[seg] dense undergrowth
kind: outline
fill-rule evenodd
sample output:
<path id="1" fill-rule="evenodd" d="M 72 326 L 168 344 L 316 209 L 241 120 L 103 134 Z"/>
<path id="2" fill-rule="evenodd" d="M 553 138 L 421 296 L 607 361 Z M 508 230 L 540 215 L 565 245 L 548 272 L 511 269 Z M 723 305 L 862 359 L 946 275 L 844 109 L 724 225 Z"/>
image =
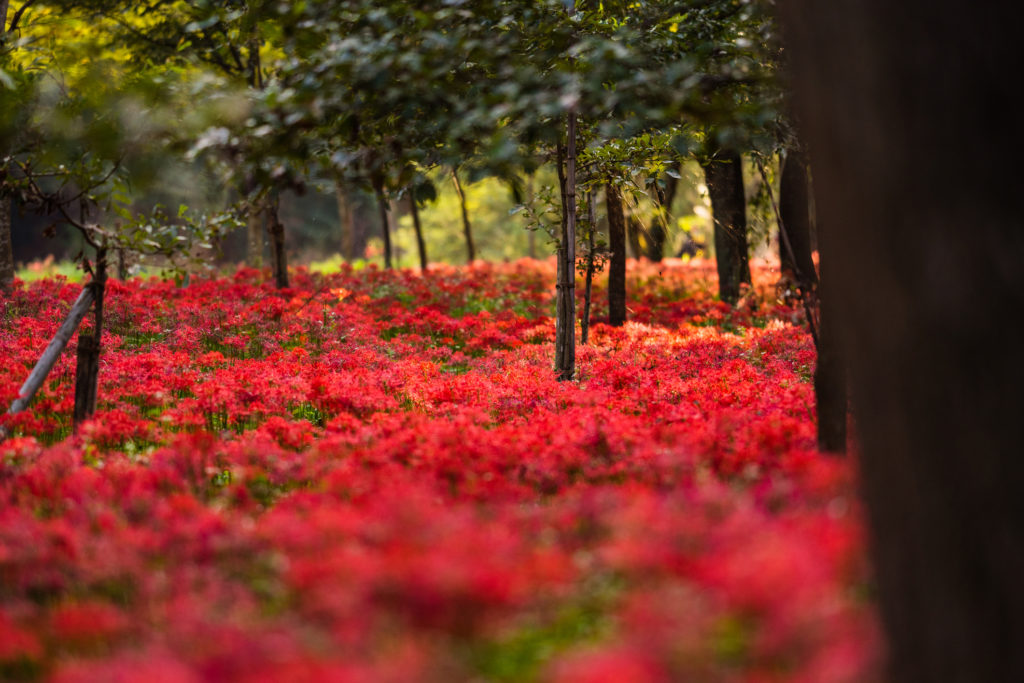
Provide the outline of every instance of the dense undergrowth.
<path id="1" fill-rule="evenodd" d="M 601 324 L 603 293 L 598 289 L 592 344 L 578 349 L 578 381 L 559 384 L 552 373 L 552 265 L 522 262 L 419 273 L 366 270 L 327 276 L 298 271 L 293 289 L 277 293 L 253 270 L 183 288 L 158 280 L 110 283 L 97 415 L 71 436 L 73 349 L 67 351 L 28 412 L 2 420 L 16 435 L 0 447 L 0 679 L 79 681 L 523 681 L 874 681 L 878 649 L 860 519 L 849 464 L 814 451 L 813 346 L 792 309 L 777 303 L 768 265 L 754 267 L 756 286 L 735 310 L 715 300 L 713 271 L 705 263 L 635 267 L 630 274 L 631 322 L 619 330 Z M 0 400 L 7 406 L 77 294 L 78 286 L 53 278 L 17 288 L 0 317 Z"/>

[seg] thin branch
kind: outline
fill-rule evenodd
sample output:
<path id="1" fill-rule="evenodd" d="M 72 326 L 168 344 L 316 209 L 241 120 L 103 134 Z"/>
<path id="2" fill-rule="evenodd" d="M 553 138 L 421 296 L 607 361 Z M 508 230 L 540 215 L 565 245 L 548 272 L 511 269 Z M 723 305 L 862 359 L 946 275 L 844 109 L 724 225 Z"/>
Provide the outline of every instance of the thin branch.
<path id="1" fill-rule="evenodd" d="M 14 12 L 9 26 L 6 32 L 13 32 L 18 28 L 19 24 L 25 13 L 35 2 L 35 0 L 26 0 L 20 8 Z"/>

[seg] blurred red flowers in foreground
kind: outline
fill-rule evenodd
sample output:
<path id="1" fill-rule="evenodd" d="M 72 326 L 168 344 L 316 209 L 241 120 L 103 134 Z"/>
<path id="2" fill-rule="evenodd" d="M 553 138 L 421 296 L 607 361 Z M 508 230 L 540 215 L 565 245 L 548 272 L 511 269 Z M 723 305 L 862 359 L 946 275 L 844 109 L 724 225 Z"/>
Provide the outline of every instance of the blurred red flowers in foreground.
<path id="1" fill-rule="evenodd" d="M 521 681 L 860 681 L 877 679 L 878 644 L 851 464 L 814 452 L 813 346 L 795 311 L 775 302 L 767 264 L 755 267 L 755 286 L 736 310 L 716 301 L 707 265 L 672 263 L 630 271 L 631 322 L 618 330 L 601 324 L 604 294 L 597 289 L 592 345 L 578 349 L 578 383 L 558 383 L 551 369 L 551 264 L 525 262 L 418 273 L 365 270 L 322 277 L 300 270 L 282 296 L 251 270 L 181 289 L 163 281 L 110 282 L 97 416 L 69 436 L 74 353 L 67 352 L 27 413 L 2 420 L 16 436 L 0 445 L 0 679 L 76 681 Z M 75 286 L 53 279 L 15 290 L 0 321 L 0 399 L 8 404 L 76 294 Z"/>

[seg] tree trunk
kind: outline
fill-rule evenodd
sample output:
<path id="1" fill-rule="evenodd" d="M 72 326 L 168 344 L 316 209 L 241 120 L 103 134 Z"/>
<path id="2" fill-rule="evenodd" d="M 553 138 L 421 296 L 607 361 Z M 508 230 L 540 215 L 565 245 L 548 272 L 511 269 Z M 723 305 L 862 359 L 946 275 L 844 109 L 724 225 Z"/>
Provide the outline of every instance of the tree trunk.
<path id="1" fill-rule="evenodd" d="M 9 291 L 13 285 L 15 274 L 11 235 L 12 225 L 11 217 L 12 209 L 12 200 L 0 192 L 0 291 Z"/>
<path id="2" fill-rule="evenodd" d="M 428 269 L 428 261 L 427 254 L 417 202 L 410 187 L 409 203 L 416 239 L 421 271 L 425 273 Z"/>
<path id="3" fill-rule="evenodd" d="M 1011 105 L 1018 88 L 1018 9 L 1010 2 L 969 10 L 949 0 L 836 0 L 826 3 L 791 2 L 783 4 L 803 128 L 814 163 L 815 206 L 824 231 L 819 246 L 840 315 L 839 334 L 848 355 L 860 454 L 858 471 L 866 506 L 877 592 L 889 643 L 891 680 L 903 683 L 1024 682 L 1024 456 L 1024 359 L 1019 336 L 1009 329 L 1024 313 L 1024 232 L 1020 226 L 1018 165 L 1024 149 L 1017 112 Z M 950 171 L 953 159 L 967 174 Z"/>
<path id="4" fill-rule="evenodd" d="M 609 324 L 613 326 L 622 326 L 626 320 L 626 228 L 624 212 L 620 190 L 609 182 L 606 186 L 606 205 L 608 220 L 610 258 L 609 263 L 608 290 Z"/>
<path id="5" fill-rule="evenodd" d="M 375 184 L 375 190 L 383 239 L 384 265 L 386 269 L 392 269 L 392 254 L 390 228 L 388 214 L 388 203 L 384 193 L 383 183 L 378 180 Z"/>
<path id="6" fill-rule="evenodd" d="M 666 242 L 666 232 L 661 222 L 660 217 L 656 216 L 652 220 L 651 224 L 646 234 L 647 236 L 646 246 L 644 255 L 649 260 L 653 262 L 659 262 L 663 259 L 665 240 Z"/>
<path id="7" fill-rule="evenodd" d="M 270 238 L 273 273 L 277 288 L 281 289 L 289 287 L 289 281 L 287 267 L 287 256 L 285 246 L 285 230 L 279 216 L 279 199 L 276 197 L 268 202 L 266 210 L 267 228 Z"/>
<path id="8" fill-rule="evenodd" d="M 125 250 L 122 248 L 117 248 L 117 267 L 118 279 L 123 282 L 127 281 L 129 274 L 129 269 L 125 254 Z"/>
<path id="9" fill-rule="evenodd" d="M 703 165 L 712 208 L 717 269 L 719 278 L 720 299 L 734 305 L 740 296 L 740 284 L 751 282 L 748 255 L 746 207 L 740 154 L 733 152 L 719 152 Z"/>
<path id="10" fill-rule="evenodd" d="M 555 368 L 561 381 L 573 380 L 575 370 L 575 259 L 576 223 L 576 114 L 570 111 L 567 123 L 567 140 L 564 156 L 564 172 L 559 158 L 559 177 L 563 202 L 562 227 L 558 252 L 556 324 L 556 359 Z"/>
<path id="11" fill-rule="evenodd" d="M 536 259 L 536 229 L 528 229 L 528 256 L 532 259 Z M 534 196 L 534 179 L 532 174 L 526 178 L 526 204 L 531 207 L 533 206 Z"/>
<path id="12" fill-rule="evenodd" d="M 670 221 L 672 215 L 671 211 L 678 188 L 678 179 L 673 175 L 666 174 L 664 178 L 665 187 L 656 186 L 655 191 L 655 210 L 648 233 L 648 239 L 646 257 L 653 262 L 659 262 L 663 259 Z M 672 167 L 674 173 L 678 175 L 681 168 L 681 162 L 676 162 Z"/>
<path id="13" fill-rule="evenodd" d="M 641 245 L 640 234 L 643 228 L 639 221 L 634 215 L 631 214 L 625 217 L 626 230 L 628 239 L 630 256 L 638 261 L 643 255 L 643 250 Z M 620 193 L 620 201 L 622 201 L 622 196 Z"/>
<path id="14" fill-rule="evenodd" d="M 588 211 L 587 244 L 584 299 L 584 309 L 581 321 L 581 344 L 586 345 L 589 340 L 589 332 L 592 298 L 592 288 L 595 271 L 595 245 L 596 217 L 595 194 L 591 188 L 588 192 L 587 203 Z"/>
<path id="15" fill-rule="evenodd" d="M 832 453 L 845 453 L 847 445 L 848 400 L 847 367 L 842 349 L 837 317 L 841 314 L 836 306 L 833 284 L 829 278 L 823 278 L 817 289 L 819 306 L 816 346 L 817 357 L 814 382 L 817 418 L 817 437 L 819 450 Z M 831 274 L 827 271 L 822 271 L 826 276 Z"/>
<path id="16" fill-rule="evenodd" d="M 472 264 L 476 258 L 475 247 L 472 234 L 471 225 L 464 192 L 458 176 L 457 169 L 453 168 L 451 172 L 454 187 L 458 196 L 462 218 L 467 251 L 467 263 Z"/>
<path id="17" fill-rule="evenodd" d="M 247 218 L 247 236 L 246 263 L 249 267 L 256 268 L 263 268 L 264 236 L 264 214 L 262 209 L 262 205 L 259 206 L 252 206 Z"/>
<path id="18" fill-rule="evenodd" d="M 779 194 L 779 209 L 781 220 L 778 227 L 779 233 L 780 270 L 783 276 L 792 278 L 806 292 L 810 292 L 818 281 L 812 256 L 808 173 L 806 156 L 802 150 L 792 148 L 787 153 L 782 165 Z"/>
<path id="19" fill-rule="evenodd" d="M 356 259 L 356 242 L 354 213 L 352 203 L 349 194 L 341 181 L 335 181 L 335 194 L 337 203 L 341 236 L 341 253 L 345 260 L 350 262 Z"/>
<path id="20" fill-rule="evenodd" d="M 106 266 L 106 248 L 99 248 L 95 266 L 94 280 L 89 285 L 93 290 L 94 329 L 92 335 L 79 335 L 77 352 L 76 375 L 73 414 L 73 424 L 75 429 L 84 421 L 95 413 L 97 400 L 99 363 L 102 343 L 105 284 L 107 279 Z"/>

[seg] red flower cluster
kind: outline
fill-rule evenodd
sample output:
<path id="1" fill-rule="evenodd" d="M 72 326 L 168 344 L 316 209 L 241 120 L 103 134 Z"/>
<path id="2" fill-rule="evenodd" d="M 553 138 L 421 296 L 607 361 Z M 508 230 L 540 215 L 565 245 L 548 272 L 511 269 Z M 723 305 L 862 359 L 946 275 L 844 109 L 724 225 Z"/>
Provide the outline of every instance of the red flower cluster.
<path id="1" fill-rule="evenodd" d="M 558 383 L 551 368 L 553 263 L 522 262 L 418 273 L 365 270 L 326 276 L 297 271 L 292 289 L 277 293 L 254 270 L 181 288 L 162 281 L 110 283 L 97 416 L 70 435 L 73 353 L 66 353 L 28 411 L 2 421 L 16 436 L 0 445 L 0 678 L 67 681 L 677 681 L 863 681 L 876 679 L 879 648 L 850 465 L 814 452 L 813 347 L 794 310 L 774 301 L 768 264 L 755 264 L 755 285 L 735 310 L 715 301 L 707 264 L 635 265 L 630 282 L 632 321 L 620 329 L 604 326 L 598 289 L 591 345 L 578 350 L 578 382 Z M 0 321 L 0 400 L 9 402 L 76 295 L 70 284 L 50 280 L 15 290 Z"/>

